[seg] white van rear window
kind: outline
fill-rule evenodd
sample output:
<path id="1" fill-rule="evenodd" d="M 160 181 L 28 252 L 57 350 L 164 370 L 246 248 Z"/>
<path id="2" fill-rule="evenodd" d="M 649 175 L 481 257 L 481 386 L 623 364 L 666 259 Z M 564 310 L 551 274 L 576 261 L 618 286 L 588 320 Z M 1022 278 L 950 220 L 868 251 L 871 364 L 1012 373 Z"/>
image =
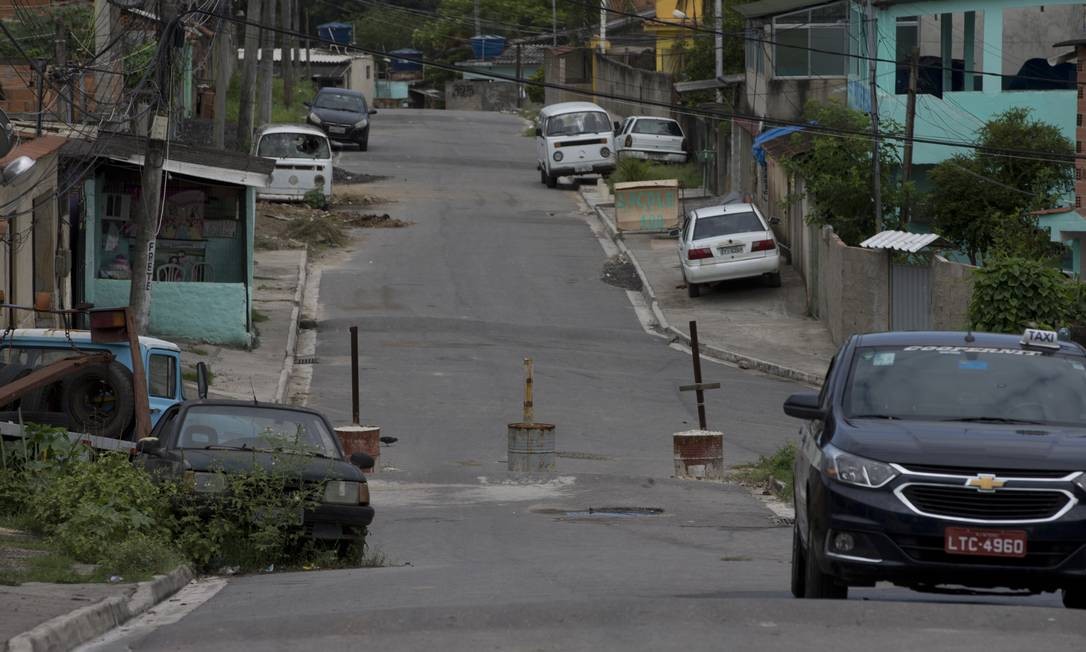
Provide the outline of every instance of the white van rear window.
<path id="1" fill-rule="evenodd" d="M 591 134 L 611 131 L 611 124 L 606 113 L 596 111 L 587 111 L 562 114 L 548 118 L 546 129 L 546 136 L 570 136 L 584 134 Z"/>
<path id="2" fill-rule="evenodd" d="M 263 136 L 258 147 L 258 156 L 269 158 L 293 158 L 326 159 L 330 158 L 330 150 L 327 139 L 316 135 L 292 133 L 272 133 Z"/>

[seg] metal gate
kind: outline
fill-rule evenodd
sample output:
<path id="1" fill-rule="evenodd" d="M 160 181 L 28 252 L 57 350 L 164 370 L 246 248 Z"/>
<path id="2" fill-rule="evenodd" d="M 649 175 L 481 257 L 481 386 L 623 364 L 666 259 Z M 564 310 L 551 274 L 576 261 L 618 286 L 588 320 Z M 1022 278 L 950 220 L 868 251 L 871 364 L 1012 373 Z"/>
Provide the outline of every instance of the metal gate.
<path id="1" fill-rule="evenodd" d="M 898 262 L 891 262 L 891 295 L 891 330 L 930 330 L 932 326 L 931 313 L 931 268 L 929 264 L 915 265 Z"/>

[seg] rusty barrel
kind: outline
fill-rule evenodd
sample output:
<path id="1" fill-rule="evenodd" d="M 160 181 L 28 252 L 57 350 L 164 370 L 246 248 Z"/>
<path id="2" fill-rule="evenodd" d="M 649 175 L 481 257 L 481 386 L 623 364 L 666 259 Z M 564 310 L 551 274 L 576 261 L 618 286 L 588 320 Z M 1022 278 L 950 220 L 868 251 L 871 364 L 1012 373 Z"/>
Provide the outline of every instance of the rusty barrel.
<path id="1" fill-rule="evenodd" d="M 360 452 L 366 453 L 373 457 L 375 464 L 372 470 L 366 473 L 376 472 L 379 468 L 380 450 L 380 428 L 375 426 L 350 425 L 335 428 L 335 431 L 348 460 L 353 453 Z"/>
<path id="2" fill-rule="evenodd" d="M 723 453 L 723 433 L 714 431 L 694 430 L 673 434 L 673 442 L 675 477 L 685 479 L 696 479 L 719 480 L 724 478 Z"/>
<path id="3" fill-rule="evenodd" d="M 516 423 L 508 425 L 508 445 L 507 464 L 509 472 L 552 472 L 556 470 L 556 445 L 555 428 L 554 424 L 530 423 Z"/>

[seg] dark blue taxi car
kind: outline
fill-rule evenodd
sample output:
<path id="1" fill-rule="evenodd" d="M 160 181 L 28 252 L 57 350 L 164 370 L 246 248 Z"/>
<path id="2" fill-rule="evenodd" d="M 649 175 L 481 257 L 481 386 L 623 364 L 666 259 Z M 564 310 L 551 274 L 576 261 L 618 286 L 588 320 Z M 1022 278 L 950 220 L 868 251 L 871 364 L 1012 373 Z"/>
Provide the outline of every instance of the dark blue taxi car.
<path id="1" fill-rule="evenodd" d="M 805 420 L 795 468 L 795 522 L 793 535 L 792 594 L 808 598 L 846 598 L 849 586 L 872 586 L 880 580 L 922 591 L 1009 589 L 1035 593 L 1061 590 L 1065 606 L 1086 609 L 1086 459 L 1086 351 L 1078 344 L 1060 341 L 1054 332 L 1029 330 L 1024 336 L 942 332 L 853 335 L 836 354 L 820 393 L 791 395 L 783 407 L 788 415 Z"/>

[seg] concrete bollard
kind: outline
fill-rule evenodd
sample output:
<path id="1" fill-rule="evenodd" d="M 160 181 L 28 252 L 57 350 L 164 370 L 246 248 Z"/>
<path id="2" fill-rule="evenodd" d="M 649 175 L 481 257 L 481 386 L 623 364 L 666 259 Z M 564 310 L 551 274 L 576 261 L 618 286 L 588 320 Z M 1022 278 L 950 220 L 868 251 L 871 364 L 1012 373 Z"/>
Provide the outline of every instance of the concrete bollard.
<path id="1" fill-rule="evenodd" d="M 673 434 L 674 476 L 681 479 L 720 480 L 724 479 L 723 450 L 723 433 L 713 431 L 693 430 Z"/>
<path id="2" fill-rule="evenodd" d="M 366 473 L 375 473 L 380 467 L 380 428 L 375 426 L 350 425 L 335 428 L 335 432 L 348 459 L 353 453 L 362 452 L 370 455 L 375 461 L 374 468 Z"/>
<path id="3" fill-rule="evenodd" d="M 507 465 L 509 472 L 554 472 L 556 468 L 556 445 L 555 428 L 554 424 L 529 423 L 517 423 L 508 425 L 508 442 Z"/>

